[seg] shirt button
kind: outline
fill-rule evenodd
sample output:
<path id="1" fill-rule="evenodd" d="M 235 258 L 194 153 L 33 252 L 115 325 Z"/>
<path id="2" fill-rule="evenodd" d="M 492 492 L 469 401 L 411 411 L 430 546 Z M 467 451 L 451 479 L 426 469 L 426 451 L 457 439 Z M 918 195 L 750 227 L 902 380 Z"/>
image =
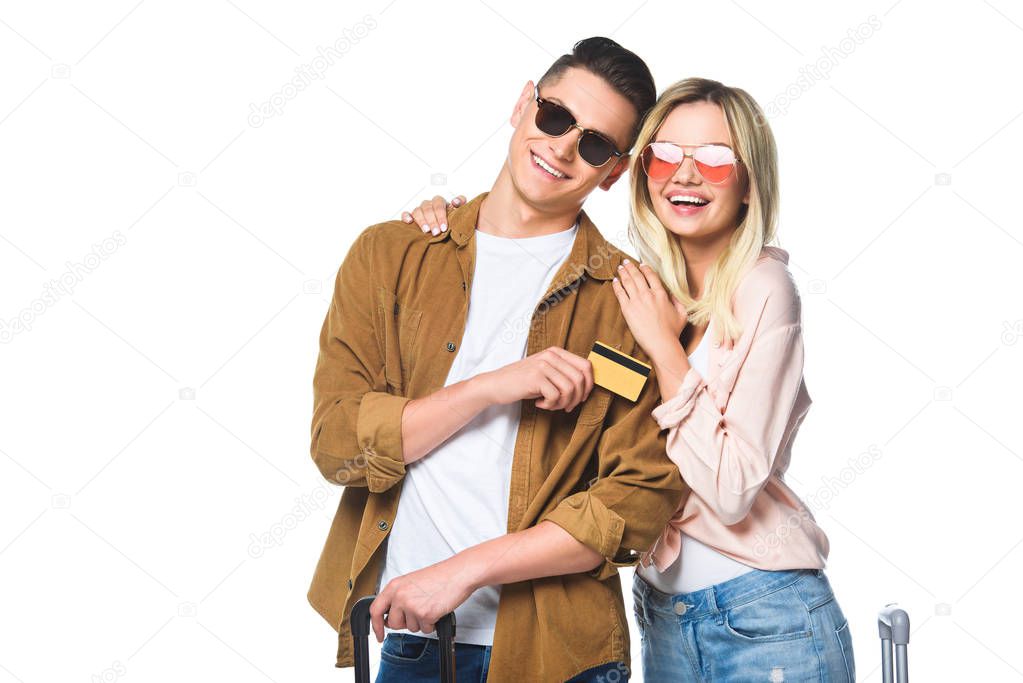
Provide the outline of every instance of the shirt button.
<path id="1" fill-rule="evenodd" d="M 715 341 L 713 344 L 714 347 L 716 348 L 720 347 L 720 343 L 719 341 Z"/>
<path id="2" fill-rule="evenodd" d="M 677 615 L 681 616 L 685 614 L 688 608 L 686 604 L 681 602 L 679 602 L 674 605 L 674 611 Z"/>
<path id="3" fill-rule="evenodd" d="M 448 342 L 446 346 L 447 350 L 450 352 L 454 352 L 456 347 L 456 345 L 452 342 Z"/>
<path id="4" fill-rule="evenodd" d="M 467 287 L 466 283 L 463 281 L 461 284 L 463 291 L 466 291 Z"/>
<path id="5" fill-rule="evenodd" d="M 388 528 L 388 522 L 385 520 L 380 520 L 378 523 L 378 528 L 382 531 L 386 531 Z"/>
<path id="6" fill-rule="evenodd" d="M 351 590 L 353 587 L 353 582 L 350 578 L 347 582 L 348 589 Z"/>

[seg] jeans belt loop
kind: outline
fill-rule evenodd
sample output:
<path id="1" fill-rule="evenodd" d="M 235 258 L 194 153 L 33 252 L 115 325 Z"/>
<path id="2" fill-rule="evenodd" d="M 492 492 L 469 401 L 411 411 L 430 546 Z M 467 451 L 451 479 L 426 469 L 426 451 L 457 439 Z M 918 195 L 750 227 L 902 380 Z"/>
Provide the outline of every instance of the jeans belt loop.
<path id="1" fill-rule="evenodd" d="M 716 589 L 712 589 L 710 595 L 711 602 L 716 624 L 720 626 L 723 625 L 725 619 L 723 611 L 719 609 Z"/>

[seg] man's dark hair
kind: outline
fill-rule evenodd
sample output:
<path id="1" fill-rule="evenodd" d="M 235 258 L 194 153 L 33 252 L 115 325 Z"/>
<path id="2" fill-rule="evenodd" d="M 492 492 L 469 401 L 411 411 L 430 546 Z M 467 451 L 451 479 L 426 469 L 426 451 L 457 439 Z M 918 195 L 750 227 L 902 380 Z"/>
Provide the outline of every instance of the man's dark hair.
<path id="1" fill-rule="evenodd" d="M 630 135 L 629 146 L 634 142 L 643 119 L 656 100 L 656 90 L 652 74 L 644 61 L 634 53 L 606 37 L 592 37 L 578 41 L 570 54 L 563 55 L 556 60 L 539 80 L 538 85 L 557 80 L 568 69 L 574 67 L 584 69 L 602 78 L 616 91 L 632 103 L 637 112 L 637 122 Z"/>

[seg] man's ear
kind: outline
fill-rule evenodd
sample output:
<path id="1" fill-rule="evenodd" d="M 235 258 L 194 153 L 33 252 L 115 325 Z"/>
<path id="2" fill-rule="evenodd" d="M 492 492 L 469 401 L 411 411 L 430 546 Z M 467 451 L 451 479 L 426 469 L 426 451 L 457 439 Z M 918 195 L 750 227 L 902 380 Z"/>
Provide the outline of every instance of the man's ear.
<path id="1" fill-rule="evenodd" d="M 606 191 L 610 189 L 614 184 L 626 171 L 629 163 L 630 155 L 626 154 L 619 157 L 611 172 L 599 185 L 601 189 Z"/>
<path id="2" fill-rule="evenodd" d="M 534 93 L 534 82 L 529 79 L 523 88 L 517 100 L 509 121 L 513 128 L 517 128 L 524 113 L 533 99 Z"/>

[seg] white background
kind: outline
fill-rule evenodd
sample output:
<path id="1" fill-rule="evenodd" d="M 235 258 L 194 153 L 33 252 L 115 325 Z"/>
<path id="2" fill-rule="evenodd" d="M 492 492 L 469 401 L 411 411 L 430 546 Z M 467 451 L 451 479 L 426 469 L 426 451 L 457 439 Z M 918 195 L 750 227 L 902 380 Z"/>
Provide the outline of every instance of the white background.
<path id="1" fill-rule="evenodd" d="M 506 151 L 509 113 L 522 85 L 583 36 L 610 35 L 648 59 L 659 88 L 697 74 L 744 87 L 767 108 L 780 147 L 783 196 L 781 239 L 804 300 L 807 382 L 814 404 L 797 440 L 789 480 L 812 507 L 833 544 L 827 571 L 853 629 L 859 680 L 880 680 L 875 611 L 897 600 L 912 616 L 911 669 L 916 680 L 1015 680 L 1023 676 L 1017 629 L 1023 529 L 1019 507 L 1023 444 L 1019 400 L 1023 323 L 1019 173 L 1023 103 L 1018 77 L 1023 42 L 1023 7 L 1008 0 L 944 3 L 910 0 L 849 3 L 513 2 L 174 2 L 0 3 L 0 483 L 0 681 L 349 681 L 351 673 L 333 668 L 337 637 L 306 602 L 306 590 L 338 498 L 308 458 L 312 369 L 334 275 L 351 241 L 362 230 L 437 192 L 474 194 L 489 188 Z M 626 184 L 595 193 L 586 208 L 607 236 L 625 249 Z M 355 37 L 310 87 L 283 95 L 283 88 L 324 49 L 346 36 Z M 801 68 L 830 60 L 830 76 L 800 81 Z M 255 122 L 250 109 L 275 98 L 276 114 Z M 852 42 L 848 31 L 873 23 L 869 38 Z M 53 300 L 43 300 L 50 281 L 67 284 Z"/>

